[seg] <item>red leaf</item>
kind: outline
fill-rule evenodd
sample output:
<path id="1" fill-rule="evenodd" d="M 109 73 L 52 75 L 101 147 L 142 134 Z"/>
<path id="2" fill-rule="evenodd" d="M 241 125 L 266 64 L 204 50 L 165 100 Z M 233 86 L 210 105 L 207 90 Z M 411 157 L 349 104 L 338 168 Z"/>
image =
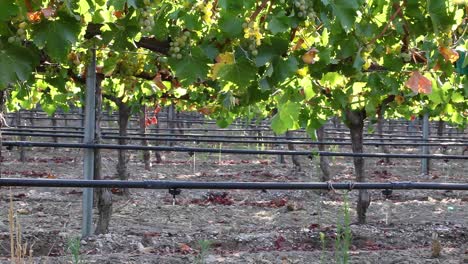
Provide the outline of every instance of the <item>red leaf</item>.
<path id="1" fill-rule="evenodd" d="M 315 229 L 320 227 L 320 225 L 316 223 L 314 223 L 310 225 L 309 228 L 310 229 Z"/>
<path id="2" fill-rule="evenodd" d="M 151 119 L 151 124 L 155 124 L 154 125 L 158 123 L 158 118 L 157 120 L 156 116 L 153 116 Z"/>
<path id="3" fill-rule="evenodd" d="M 286 241 L 286 240 L 283 236 L 279 235 L 275 241 L 274 243 L 277 250 L 281 249 L 282 245 L 282 243 Z"/>
<path id="4" fill-rule="evenodd" d="M 161 106 L 159 105 L 158 105 L 155 107 L 154 114 L 158 114 L 161 110 Z"/>
<path id="5" fill-rule="evenodd" d="M 183 254 L 187 254 L 191 252 L 192 252 L 192 248 L 186 244 L 182 243 L 179 246 L 180 252 Z"/>
<path id="6" fill-rule="evenodd" d="M 432 91 L 432 82 L 427 78 L 417 71 L 413 71 L 410 77 L 405 84 L 408 87 L 415 93 L 419 93 L 430 94 Z"/>
<path id="7" fill-rule="evenodd" d="M 27 14 L 28 20 L 32 22 L 32 23 L 36 23 L 40 22 L 41 18 L 41 16 L 42 12 L 40 11 L 37 11 L 33 12 L 28 12 Z"/>

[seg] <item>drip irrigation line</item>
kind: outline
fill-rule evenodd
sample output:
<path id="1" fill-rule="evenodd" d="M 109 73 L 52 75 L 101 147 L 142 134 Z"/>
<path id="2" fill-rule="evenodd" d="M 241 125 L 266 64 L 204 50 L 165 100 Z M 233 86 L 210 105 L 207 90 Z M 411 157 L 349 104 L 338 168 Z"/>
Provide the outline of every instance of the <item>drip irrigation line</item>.
<path id="1" fill-rule="evenodd" d="M 364 182 L 333 183 L 329 182 L 233 182 L 205 182 L 183 181 L 159 181 L 155 180 L 139 181 L 105 180 L 86 180 L 38 179 L 5 178 L 0 178 L 0 186 L 44 187 L 68 187 L 91 188 L 129 188 L 152 189 L 231 189 L 254 190 L 349 190 L 372 189 L 395 190 L 413 190 L 417 189 L 428 190 L 468 190 L 468 184 L 460 183 L 413 182 L 392 182 L 386 183 Z"/>
<path id="2" fill-rule="evenodd" d="M 168 151 L 177 152 L 186 152 L 190 154 L 195 152 L 206 153 L 229 154 L 282 155 L 299 155 L 312 157 L 315 156 L 330 156 L 353 157 L 384 158 L 404 158 L 419 159 L 423 158 L 438 159 L 443 159 L 447 160 L 454 159 L 468 159 L 468 156 L 458 155 L 425 154 L 427 155 L 417 154 L 395 154 L 373 153 L 354 153 L 338 152 L 316 151 L 302 151 L 268 150 L 231 149 L 215 148 L 197 148 L 193 147 L 161 146 L 122 145 L 110 144 L 93 144 L 71 143 L 34 142 L 26 141 L 6 141 L 2 143 L 4 146 L 29 147 L 44 147 L 79 148 L 87 149 L 91 148 L 100 149 L 111 149 L 140 150 Z"/>
<path id="3" fill-rule="evenodd" d="M 294 140 L 309 139 L 309 137 L 295 137 L 273 136 L 261 135 L 263 136 L 227 135 L 223 136 L 218 134 L 214 135 L 206 134 L 178 134 L 177 136 L 184 137 L 188 136 L 191 137 L 215 137 L 250 138 L 290 139 Z M 35 126 L 17 126 L 17 127 L 2 129 L 6 131 L 8 130 L 37 131 L 44 128 L 53 130 L 47 130 L 47 132 L 56 133 L 63 132 L 68 133 L 68 130 L 59 131 L 58 129 L 68 129 L 83 130 L 83 127 L 69 127 Z M 421 135 L 404 135 L 384 133 L 380 134 L 374 133 L 364 133 L 364 136 L 373 137 L 380 140 L 383 136 L 385 140 L 387 136 L 391 140 L 404 140 L 408 139 L 421 140 Z M 157 128 L 147 128 L 150 132 L 146 133 L 130 133 L 134 135 L 147 135 L 153 132 L 162 131 L 213 131 L 217 132 L 230 131 L 232 130 L 216 129 L 201 129 Z M 447 141 L 462 140 L 468 140 L 468 137 L 440 136 L 433 136 L 428 140 L 443 140 Z M 102 134 L 118 134 L 118 128 L 102 127 Z M 327 134 L 339 134 L 349 136 L 349 133 L 345 133 L 330 131 L 326 131 Z M 174 133 L 170 133 L 162 134 L 158 133 L 158 135 L 165 136 L 175 136 Z M 141 130 L 138 128 L 128 128 L 129 131 L 136 131 Z M 304 134 L 305 130 L 298 130 L 293 132 Z M 248 130 L 238 129 L 233 131 L 250 131 Z M 264 132 L 274 132 L 270 130 L 260 130 Z M 251 130 L 256 132 L 258 130 Z M 76 131 L 77 134 L 80 131 Z"/>
<path id="4" fill-rule="evenodd" d="M 153 135 L 141 136 L 119 136 L 105 135 L 105 134 L 100 137 L 103 139 L 122 139 L 138 141 L 144 140 L 159 141 L 184 142 L 194 142 L 217 143 L 222 143 L 235 144 L 239 143 L 248 144 L 265 144 L 282 145 L 286 144 L 297 145 L 336 145 L 347 146 L 353 144 L 350 142 L 331 142 L 309 141 L 283 140 L 264 140 L 228 139 L 197 138 L 167 137 L 169 136 L 162 137 Z M 425 143 L 403 142 L 399 143 L 395 142 L 369 141 L 371 142 L 363 142 L 363 145 L 388 146 L 434 146 L 455 147 L 453 146 L 463 147 L 468 146 L 468 142 L 441 142 L 437 143 L 431 142 Z M 20 136 L 41 137 L 64 138 L 75 138 L 82 139 L 84 134 L 65 134 L 43 133 L 36 132 L 32 133 L 11 132 L 7 130 L 1 133 L 5 136 Z"/>

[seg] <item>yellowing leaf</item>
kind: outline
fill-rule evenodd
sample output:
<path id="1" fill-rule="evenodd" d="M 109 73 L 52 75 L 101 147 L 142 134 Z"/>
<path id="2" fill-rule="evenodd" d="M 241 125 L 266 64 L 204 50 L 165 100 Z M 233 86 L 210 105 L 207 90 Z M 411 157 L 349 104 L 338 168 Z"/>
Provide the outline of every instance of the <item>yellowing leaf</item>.
<path id="1" fill-rule="evenodd" d="M 317 61 L 315 59 L 318 52 L 318 50 L 317 49 L 312 47 L 310 50 L 305 53 L 302 57 L 303 62 L 307 64 L 313 64 Z"/>
<path id="2" fill-rule="evenodd" d="M 399 105 L 403 104 L 405 100 L 403 96 L 399 95 L 397 95 L 396 97 L 395 95 L 395 100 L 398 105 Z"/>
<path id="3" fill-rule="evenodd" d="M 410 77 L 405 84 L 408 87 L 415 93 L 431 94 L 432 90 L 432 82 L 418 71 L 413 71 Z"/>
<path id="4" fill-rule="evenodd" d="M 308 67 L 304 67 L 299 69 L 296 71 L 297 74 L 303 77 L 305 77 L 308 73 Z"/>
<path id="5" fill-rule="evenodd" d="M 218 77 L 218 74 L 221 67 L 228 64 L 233 64 L 234 62 L 234 54 L 229 52 L 219 54 L 216 58 L 216 62 L 212 67 L 212 78 L 215 79 Z"/>
<path id="6" fill-rule="evenodd" d="M 157 73 L 157 74 L 153 80 L 153 81 L 159 89 L 163 91 L 167 91 L 168 90 L 167 86 L 163 83 L 161 74 L 159 73 Z"/>
<path id="7" fill-rule="evenodd" d="M 445 47 L 439 47 L 439 51 L 445 59 L 446 60 L 451 62 L 452 63 L 456 62 L 458 60 L 459 56 L 458 52 L 453 49 L 452 49 Z"/>

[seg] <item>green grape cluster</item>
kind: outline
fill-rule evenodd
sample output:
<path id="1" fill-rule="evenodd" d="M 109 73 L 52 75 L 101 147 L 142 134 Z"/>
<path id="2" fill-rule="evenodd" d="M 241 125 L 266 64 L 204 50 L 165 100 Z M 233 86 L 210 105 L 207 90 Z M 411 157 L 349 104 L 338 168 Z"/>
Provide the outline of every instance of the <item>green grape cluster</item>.
<path id="1" fill-rule="evenodd" d="M 149 33 L 152 31 L 155 24 L 151 11 L 153 2 L 149 0 L 144 0 L 144 7 L 139 9 L 139 10 L 141 14 L 139 20 L 139 24 L 141 28 L 141 32 L 145 34 Z"/>
<path id="2" fill-rule="evenodd" d="M 26 39 L 26 34 L 27 22 L 24 21 L 19 23 L 16 30 L 16 34 L 13 36 L 11 36 L 8 38 L 8 42 L 11 43 L 19 43 L 24 40 Z"/>
<path id="3" fill-rule="evenodd" d="M 312 1 L 300 0 L 294 0 L 294 7 L 298 18 L 306 19 L 308 18 L 313 19 L 315 15 L 314 12 L 312 4 Z"/>
<path id="4" fill-rule="evenodd" d="M 253 56 L 257 56 L 258 52 L 257 47 L 261 45 L 261 41 L 263 37 L 260 31 L 260 28 L 258 23 L 247 18 L 245 23 L 244 21 L 242 26 L 244 30 L 244 38 L 248 39 L 249 41 L 248 48 Z"/>
<path id="5" fill-rule="evenodd" d="M 55 76 L 58 72 L 58 68 L 56 66 L 52 65 L 48 64 L 50 65 L 45 65 L 45 70 L 44 75 L 47 76 Z"/>
<path id="6" fill-rule="evenodd" d="M 170 42 L 170 46 L 169 53 L 172 58 L 181 59 L 183 58 L 183 54 L 190 46 L 190 39 L 191 33 L 188 31 L 184 31 L 181 35 L 177 37 L 172 41 Z"/>
<path id="7" fill-rule="evenodd" d="M 213 18 L 217 16 L 217 14 L 213 15 L 213 5 L 212 1 L 208 1 L 206 4 L 204 1 L 199 1 L 199 2 L 196 6 L 198 10 L 202 13 L 203 13 L 203 17 L 202 17 L 205 23 L 209 25 L 213 23 Z"/>
<path id="8" fill-rule="evenodd" d="M 142 73 L 144 71 L 145 59 L 146 59 L 145 55 L 141 54 L 137 54 L 137 56 L 133 55 L 135 54 L 124 53 L 120 58 L 117 69 L 118 69 L 118 74 L 125 77 L 128 76 L 135 76 Z"/>

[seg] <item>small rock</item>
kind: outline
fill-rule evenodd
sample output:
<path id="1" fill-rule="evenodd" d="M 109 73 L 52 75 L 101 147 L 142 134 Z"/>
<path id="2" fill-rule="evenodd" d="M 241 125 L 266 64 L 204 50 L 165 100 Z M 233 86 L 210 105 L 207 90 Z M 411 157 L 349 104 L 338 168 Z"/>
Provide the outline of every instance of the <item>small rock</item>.
<path id="1" fill-rule="evenodd" d="M 37 213 L 36 216 L 39 217 L 44 217 L 47 215 L 43 212 L 41 211 Z"/>
<path id="2" fill-rule="evenodd" d="M 81 245 L 87 245 L 88 243 L 84 240 L 82 240 L 80 241 Z"/>
<path id="3" fill-rule="evenodd" d="M 19 214 L 24 215 L 30 214 L 30 210 L 29 210 L 26 208 L 20 208 L 19 210 L 18 208 L 16 212 Z"/>

